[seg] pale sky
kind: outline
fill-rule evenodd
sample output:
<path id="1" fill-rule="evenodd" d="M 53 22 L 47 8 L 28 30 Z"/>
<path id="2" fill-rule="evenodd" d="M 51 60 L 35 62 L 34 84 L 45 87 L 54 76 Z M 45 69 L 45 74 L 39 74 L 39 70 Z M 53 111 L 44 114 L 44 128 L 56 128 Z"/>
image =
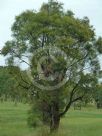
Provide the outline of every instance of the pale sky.
<path id="1" fill-rule="evenodd" d="M 0 50 L 4 45 L 4 44 L 7 40 L 11 39 L 11 29 L 10 29 L 12 24 L 13 24 L 15 16 L 20 14 L 22 12 L 28 9 L 33 9 L 38 10 L 43 2 L 47 2 L 49 0 L 0 0 Z M 64 8 L 67 9 L 72 10 L 75 14 L 77 17 L 82 18 L 85 16 L 88 16 L 92 25 L 93 25 L 96 30 L 96 35 L 98 36 L 102 36 L 102 4 L 102 0 L 58 0 L 63 3 L 64 3 Z M 4 65 L 5 63 L 4 59 L 1 55 L 0 57 L 0 65 Z"/>

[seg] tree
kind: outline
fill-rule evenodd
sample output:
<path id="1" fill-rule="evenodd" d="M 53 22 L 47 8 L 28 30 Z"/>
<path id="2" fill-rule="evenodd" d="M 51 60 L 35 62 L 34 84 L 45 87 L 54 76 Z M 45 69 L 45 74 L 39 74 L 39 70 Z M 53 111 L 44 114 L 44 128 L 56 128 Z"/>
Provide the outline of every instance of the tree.
<path id="1" fill-rule="evenodd" d="M 30 86 L 28 79 L 29 79 L 25 71 L 24 70 L 20 70 L 20 68 L 16 66 L 8 66 L 7 68 L 7 72 L 8 72 L 10 77 L 9 80 L 11 81 L 10 88 L 12 88 L 10 92 L 9 93 L 9 94 L 13 101 L 15 101 L 15 105 L 17 102 L 29 102 L 29 95 L 32 93 L 28 90 L 31 89 L 31 88 L 32 87 L 28 88 L 28 84 Z"/>
<path id="2" fill-rule="evenodd" d="M 26 78 L 27 80 L 27 76 L 24 71 L 20 71 L 20 69 L 18 67 L 14 66 L 13 67 L 9 66 L 1 66 L 0 69 L 0 97 L 1 101 L 5 100 L 7 101 L 9 99 L 15 102 L 23 101 L 25 98 L 27 102 L 28 94 L 30 94 L 26 91 L 25 90 L 24 88 L 21 88 L 20 84 L 22 84 L 22 87 L 24 83 L 21 78 L 20 73 L 22 73 L 23 78 L 26 76 L 25 80 Z M 16 71 L 16 75 L 15 73 Z M 19 77 L 19 81 L 18 79 Z"/>
<path id="3" fill-rule="evenodd" d="M 3 102 L 3 98 L 4 99 L 6 100 L 9 93 L 8 92 L 10 91 L 9 84 L 10 84 L 9 79 L 10 77 L 7 71 L 7 69 L 1 66 L 0 69 L 0 97 Z M 8 91 L 6 88 L 8 85 Z"/>
<path id="4" fill-rule="evenodd" d="M 94 28 L 90 24 L 89 20 L 86 16 L 84 19 L 79 19 L 74 16 L 73 12 L 70 11 L 64 12 L 63 5 L 62 3 L 59 3 L 53 0 L 49 0 L 49 2 L 43 4 L 38 12 L 28 10 L 22 13 L 18 16 L 16 16 L 15 21 L 12 27 L 12 34 L 13 38 L 12 41 L 7 41 L 5 45 L 2 50 L 2 54 L 5 56 L 8 56 L 8 64 L 13 65 L 19 60 L 20 63 L 25 63 L 29 66 L 27 72 L 29 76 L 29 81 L 32 86 L 33 93 L 35 94 L 33 96 L 36 101 L 37 106 L 36 107 L 41 114 L 40 119 L 46 124 L 50 126 L 51 132 L 58 129 L 60 121 L 60 118 L 64 116 L 67 112 L 72 104 L 77 101 L 83 99 L 85 95 L 89 93 L 92 88 L 93 84 L 97 81 L 100 68 L 98 57 L 100 48 L 99 47 L 99 42 L 101 44 L 95 37 Z M 30 87 L 32 87 L 27 85 L 28 90 Z"/>
<path id="5" fill-rule="evenodd" d="M 96 104 L 97 108 L 97 109 L 102 108 L 102 85 L 101 84 L 97 84 L 94 92 L 93 93 L 93 98 Z"/>

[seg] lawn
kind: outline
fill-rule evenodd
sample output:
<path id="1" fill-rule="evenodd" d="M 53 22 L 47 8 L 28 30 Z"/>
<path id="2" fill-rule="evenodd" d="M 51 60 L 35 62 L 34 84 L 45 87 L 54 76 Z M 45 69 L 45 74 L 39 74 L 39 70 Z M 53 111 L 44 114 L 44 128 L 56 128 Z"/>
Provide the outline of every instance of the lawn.
<path id="1" fill-rule="evenodd" d="M 89 107 L 87 108 L 82 108 L 82 110 L 80 111 L 71 109 L 68 113 L 61 121 L 60 128 L 58 136 L 102 136 L 102 110 L 98 110 L 93 107 Z M 29 128 L 26 121 L 27 119 L 29 107 L 29 105 L 25 104 L 19 104 L 16 106 L 11 102 L 3 102 L 5 103 L 0 103 L 0 136 L 46 136 L 44 135 L 45 134 L 41 135 L 41 132 L 45 133 L 45 131 L 46 129 L 39 128 L 35 129 Z"/>

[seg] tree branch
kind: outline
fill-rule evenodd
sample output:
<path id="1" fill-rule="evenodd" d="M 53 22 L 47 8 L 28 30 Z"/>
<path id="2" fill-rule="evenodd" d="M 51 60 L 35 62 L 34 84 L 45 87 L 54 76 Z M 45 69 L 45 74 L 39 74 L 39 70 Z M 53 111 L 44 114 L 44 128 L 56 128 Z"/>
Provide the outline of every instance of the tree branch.
<path id="1" fill-rule="evenodd" d="M 14 53 L 21 61 L 22 62 L 26 63 L 28 66 L 32 67 L 32 65 L 27 62 L 19 57 L 19 55 L 13 50 L 11 50 L 13 54 Z"/>
<path id="2" fill-rule="evenodd" d="M 29 87 L 22 85 L 24 84 L 18 83 L 18 87 L 19 86 L 27 90 L 29 90 L 30 86 Z"/>
<path id="3" fill-rule="evenodd" d="M 81 100 L 82 102 L 82 100 L 85 95 L 85 92 L 83 95 L 78 97 L 73 100 L 72 99 L 72 103 L 77 102 L 75 101 Z"/>
<path id="4" fill-rule="evenodd" d="M 78 86 L 80 82 L 80 79 L 78 82 L 73 88 L 70 94 L 70 99 L 63 112 L 58 115 L 61 117 L 68 111 L 68 110 L 73 102 L 73 100 L 72 100 L 74 95 L 76 91 L 76 89 Z"/>

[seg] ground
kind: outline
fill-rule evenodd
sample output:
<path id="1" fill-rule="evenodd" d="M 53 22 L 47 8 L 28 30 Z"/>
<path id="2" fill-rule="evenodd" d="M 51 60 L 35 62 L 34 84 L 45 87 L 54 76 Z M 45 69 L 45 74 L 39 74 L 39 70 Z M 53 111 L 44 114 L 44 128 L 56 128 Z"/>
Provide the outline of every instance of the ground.
<path id="1" fill-rule="evenodd" d="M 62 119 L 58 136 L 102 136 L 102 110 L 98 110 L 94 107 L 88 107 L 86 108 L 82 108 L 82 110 L 81 111 L 77 110 L 74 111 L 73 108 L 68 112 L 66 116 Z M 28 116 L 29 105 L 25 104 L 19 104 L 16 106 L 11 102 L 3 102 L 5 103 L 0 103 L 0 136 L 46 136 L 46 129 L 39 128 L 35 129 L 29 128 L 26 121 Z M 41 134 L 43 131 L 43 135 Z"/>

